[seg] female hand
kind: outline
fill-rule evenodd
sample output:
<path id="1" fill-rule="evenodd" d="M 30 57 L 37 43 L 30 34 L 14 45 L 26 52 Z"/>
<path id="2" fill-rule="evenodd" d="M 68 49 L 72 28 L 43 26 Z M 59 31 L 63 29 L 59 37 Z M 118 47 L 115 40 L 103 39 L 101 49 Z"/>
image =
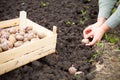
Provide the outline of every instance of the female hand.
<path id="1" fill-rule="evenodd" d="M 87 46 L 91 46 L 95 44 L 100 41 L 106 31 L 109 30 L 109 26 L 108 26 L 105 24 L 101 24 L 97 22 L 96 23 L 87 27 L 83 32 L 84 38 L 88 39 L 89 38 L 93 38 L 93 40 L 89 43 L 85 45 Z"/>
<path id="2" fill-rule="evenodd" d="M 93 24 L 84 29 L 83 34 L 84 38 L 86 38 L 86 36 L 90 33 L 92 33 L 90 32 L 97 28 L 101 26 L 103 23 L 97 22 Z M 92 38 L 92 36 L 88 36 L 91 38 Z"/>
<path id="3" fill-rule="evenodd" d="M 88 37 L 93 38 L 92 41 L 85 45 L 87 46 L 91 46 L 95 44 L 100 41 L 106 31 L 103 29 L 101 28 L 103 27 L 98 27 L 96 28 L 91 30 L 85 37 L 86 38 L 90 38 Z"/>

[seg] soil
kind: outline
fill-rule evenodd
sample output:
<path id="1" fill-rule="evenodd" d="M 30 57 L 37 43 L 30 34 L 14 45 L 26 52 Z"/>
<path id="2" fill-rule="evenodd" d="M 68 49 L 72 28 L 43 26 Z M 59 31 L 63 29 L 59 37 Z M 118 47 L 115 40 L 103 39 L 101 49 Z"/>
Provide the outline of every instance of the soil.
<path id="1" fill-rule="evenodd" d="M 87 47 L 82 44 L 81 41 L 83 38 L 83 29 L 87 26 L 95 22 L 96 22 L 97 15 L 98 11 L 98 5 L 97 0 L 62 0 L 64 1 L 58 0 L 9 0 L 0 0 L 0 21 L 6 20 L 19 17 L 19 13 L 21 10 L 25 10 L 28 14 L 27 13 L 28 18 L 37 23 L 51 30 L 52 30 L 53 26 L 57 26 L 57 30 L 58 36 L 57 41 L 56 52 L 52 54 L 35 61 L 23 66 L 16 69 L 0 76 L 0 80 L 94 80 L 92 79 L 97 80 L 97 78 L 96 78 L 99 74 L 100 73 L 96 73 L 95 65 L 93 65 L 90 61 L 91 57 L 96 53 L 97 47 Z M 74 75 L 70 75 L 68 71 L 69 67 L 71 67 L 73 64 L 77 71 L 80 71 L 84 74 L 80 74 L 76 76 Z M 102 64 L 104 60 L 105 59 L 100 56 L 95 59 L 95 62 L 99 62 L 99 60 Z M 120 74 L 116 75 L 119 77 Z M 99 80 L 104 80 L 102 79 L 101 79 Z M 111 80 L 109 79 L 108 79 L 106 80 Z M 113 80 L 118 80 L 116 79 L 115 79 Z"/>

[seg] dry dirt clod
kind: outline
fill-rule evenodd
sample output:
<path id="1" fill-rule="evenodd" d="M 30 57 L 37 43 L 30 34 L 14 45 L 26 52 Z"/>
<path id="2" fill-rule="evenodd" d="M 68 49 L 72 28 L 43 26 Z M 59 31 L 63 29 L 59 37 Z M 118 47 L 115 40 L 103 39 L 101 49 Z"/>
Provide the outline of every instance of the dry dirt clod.
<path id="1" fill-rule="evenodd" d="M 101 71 L 103 69 L 104 65 L 105 64 L 99 64 L 99 61 L 96 65 L 96 71 Z"/>
<path id="2" fill-rule="evenodd" d="M 72 65 L 68 70 L 70 74 L 74 75 L 76 73 L 77 69 Z"/>

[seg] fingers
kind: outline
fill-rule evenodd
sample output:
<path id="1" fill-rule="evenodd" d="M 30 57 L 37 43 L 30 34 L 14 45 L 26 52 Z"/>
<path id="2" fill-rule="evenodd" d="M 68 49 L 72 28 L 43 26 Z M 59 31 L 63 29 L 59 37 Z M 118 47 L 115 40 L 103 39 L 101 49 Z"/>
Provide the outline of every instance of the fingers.
<path id="1" fill-rule="evenodd" d="M 91 46 L 95 45 L 98 41 L 99 40 L 94 39 L 89 43 L 85 45 L 87 46 Z"/>
<path id="2" fill-rule="evenodd" d="M 85 39 L 92 38 L 93 38 L 94 35 L 93 32 L 91 32 L 85 36 Z"/>
<path id="3" fill-rule="evenodd" d="M 83 31 L 83 35 L 85 39 L 87 36 L 92 30 L 88 28 L 87 28 Z"/>
<path id="4" fill-rule="evenodd" d="M 99 42 L 101 40 L 97 37 L 94 37 L 92 41 L 85 45 L 88 46 L 92 46 Z"/>

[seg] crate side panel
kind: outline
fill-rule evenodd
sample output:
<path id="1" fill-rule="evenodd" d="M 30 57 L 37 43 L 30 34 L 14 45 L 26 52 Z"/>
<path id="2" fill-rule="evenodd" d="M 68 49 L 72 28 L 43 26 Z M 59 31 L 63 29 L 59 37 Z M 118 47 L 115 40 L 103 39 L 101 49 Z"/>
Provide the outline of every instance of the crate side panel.
<path id="1" fill-rule="evenodd" d="M 18 25 L 20 20 L 19 18 L 15 18 L 17 19 L 13 19 L 2 21 L 0 23 L 0 28 L 2 28 L 14 26 Z"/>
<path id="2" fill-rule="evenodd" d="M 52 31 L 47 29 L 48 28 L 45 28 L 42 26 L 34 22 L 29 19 L 26 20 L 27 24 L 25 25 L 30 26 L 32 25 L 33 26 L 33 30 L 37 31 L 38 33 L 40 29 L 41 32 L 45 32 L 45 34 L 49 36 L 53 35 L 53 32 Z"/>
<path id="3" fill-rule="evenodd" d="M 0 64 L 8 61 L 17 57 L 21 56 L 25 54 L 29 54 L 28 53 L 36 50 L 45 46 L 49 46 L 47 45 L 54 43 L 52 42 L 56 42 L 56 35 L 52 35 L 54 36 L 46 37 L 37 41 L 32 42 L 28 44 L 23 45 L 17 48 L 12 49 L 4 52 L 0 53 Z"/>
<path id="4" fill-rule="evenodd" d="M 10 61 L 2 64 L 0 66 L 0 75 L 1 75 L 15 69 L 26 64 L 38 59 L 50 54 L 54 53 L 55 51 L 55 47 L 54 46 L 50 47 L 46 46 L 48 47 L 43 49 L 44 50 L 39 49 L 35 51 L 30 53 L 31 54 L 27 54 L 25 55 Z"/>

